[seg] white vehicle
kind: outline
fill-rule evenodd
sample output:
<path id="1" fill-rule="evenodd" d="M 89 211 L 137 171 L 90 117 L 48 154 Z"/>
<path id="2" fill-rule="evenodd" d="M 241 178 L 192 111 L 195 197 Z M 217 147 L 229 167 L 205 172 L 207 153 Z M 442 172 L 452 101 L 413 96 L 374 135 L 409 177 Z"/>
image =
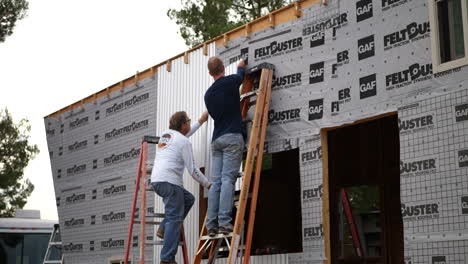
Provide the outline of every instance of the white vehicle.
<path id="1" fill-rule="evenodd" d="M 15 214 L 15 217 L 9 218 L 0 218 L 0 263 L 9 264 L 42 264 L 49 243 L 50 237 L 54 227 L 54 225 L 59 222 L 51 220 L 40 220 L 40 211 L 36 210 L 24 210 L 18 209 Z"/>

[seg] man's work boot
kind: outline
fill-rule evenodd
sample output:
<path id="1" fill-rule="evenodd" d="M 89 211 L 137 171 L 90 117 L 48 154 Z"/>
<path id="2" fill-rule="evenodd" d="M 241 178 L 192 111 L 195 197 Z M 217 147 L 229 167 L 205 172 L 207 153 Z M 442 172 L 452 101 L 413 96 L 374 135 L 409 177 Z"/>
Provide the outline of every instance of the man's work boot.
<path id="1" fill-rule="evenodd" d="M 219 233 L 224 235 L 228 235 L 228 234 L 233 232 L 233 226 L 230 224 L 225 226 L 220 226 L 219 229 Z"/>
<path id="2" fill-rule="evenodd" d="M 208 235 L 209 237 L 213 237 L 217 235 L 218 231 L 217 230 L 213 228 L 214 229 L 209 229 L 208 231 Z"/>

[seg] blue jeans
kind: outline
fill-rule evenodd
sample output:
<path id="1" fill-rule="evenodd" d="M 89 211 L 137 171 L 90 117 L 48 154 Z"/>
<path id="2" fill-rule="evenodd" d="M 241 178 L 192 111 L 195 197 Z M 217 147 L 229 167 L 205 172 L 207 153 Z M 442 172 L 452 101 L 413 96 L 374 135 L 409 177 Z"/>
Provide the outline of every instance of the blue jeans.
<path id="1" fill-rule="evenodd" d="M 236 179 L 241 165 L 244 142 L 243 136 L 239 133 L 229 133 L 221 136 L 211 143 L 212 157 L 212 167 L 211 169 L 212 185 L 209 191 L 208 198 L 208 212 L 206 225 L 207 229 L 215 229 L 221 226 L 229 226 L 232 219 L 231 215 L 232 211 Z"/>
<path id="2" fill-rule="evenodd" d="M 165 206 L 165 217 L 160 226 L 165 229 L 163 246 L 161 252 L 161 261 L 171 262 L 175 262 L 175 256 L 177 252 L 180 239 L 181 224 L 193 205 L 195 199 L 193 195 L 182 187 L 166 182 L 152 182 L 151 185 L 156 193 L 163 198 L 163 202 Z"/>

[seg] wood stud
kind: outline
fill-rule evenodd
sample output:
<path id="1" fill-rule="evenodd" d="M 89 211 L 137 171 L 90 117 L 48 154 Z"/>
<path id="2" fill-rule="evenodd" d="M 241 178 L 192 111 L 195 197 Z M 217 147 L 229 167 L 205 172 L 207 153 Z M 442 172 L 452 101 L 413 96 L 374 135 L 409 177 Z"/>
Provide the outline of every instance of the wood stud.
<path id="1" fill-rule="evenodd" d="M 294 2 L 294 15 L 297 19 L 298 18 L 302 16 L 302 12 L 300 10 L 300 6 L 299 2 Z"/>
<path id="2" fill-rule="evenodd" d="M 246 38 L 250 39 L 251 31 L 251 24 L 249 23 L 248 22 L 245 26 L 245 34 Z"/>
<path id="3" fill-rule="evenodd" d="M 274 27 L 275 25 L 275 19 L 274 14 L 270 13 L 268 16 L 268 20 L 269 24 L 270 27 Z"/>
<path id="4" fill-rule="evenodd" d="M 223 36 L 223 43 L 224 47 L 228 48 L 228 36 L 229 35 L 225 34 Z"/>
<path id="5" fill-rule="evenodd" d="M 203 55 L 207 56 L 208 54 L 208 46 L 205 42 L 203 45 Z"/>
<path id="6" fill-rule="evenodd" d="M 172 65 L 171 60 L 167 60 L 166 65 L 166 70 L 169 72 L 171 72 L 171 63 Z"/>
<path id="7" fill-rule="evenodd" d="M 189 60 L 188 56 L 188 52 L 186 51 L 184 54 L 184 63 L 187 64 L 188 64 Z"/>

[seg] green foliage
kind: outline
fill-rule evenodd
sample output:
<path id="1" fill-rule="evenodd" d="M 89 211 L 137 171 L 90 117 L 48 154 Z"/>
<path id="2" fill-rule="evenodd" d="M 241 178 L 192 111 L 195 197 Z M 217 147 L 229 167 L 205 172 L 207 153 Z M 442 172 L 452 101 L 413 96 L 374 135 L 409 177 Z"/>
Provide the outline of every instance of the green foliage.
<path id="1" fill-rule="evenodd" d="M 211 39 L 253 20 L 292 2 L 291 0 L 274 0 L 270 1 L 266 0 L 182 0 L 182 9 L 178 10 L 174 9 L 169 9 L 167 15 L 179 25 L 180 34 L 184 39 L 187 45 L 192 47 Z"/>
<path id="2" fill-rule="evenodd" d="M 0 43 L 5 41 L 5 38 L 13 33 L 13 29 L 17 21 L 22 19 L 26 16 L 26 12 L 29 6 L 27 0 L 0 0 Z"/>
<path id="3" fill-rule="evenodd" d="M 14 123 L 12 117 L 6 108 L 5 110 L 0 110 L 0 217 L 11 217 L 17 208 L 23 208 L 26 203 L 27 197 L 31 194 L 34 189 L 33 184 L 28 180 L 23 181 L 23 175 L 24 169 L 39 151 L 37 145 L 29 145 L 29 133 L 31 128 L 27 120 L 23 119 L 17 124 Z"/>

